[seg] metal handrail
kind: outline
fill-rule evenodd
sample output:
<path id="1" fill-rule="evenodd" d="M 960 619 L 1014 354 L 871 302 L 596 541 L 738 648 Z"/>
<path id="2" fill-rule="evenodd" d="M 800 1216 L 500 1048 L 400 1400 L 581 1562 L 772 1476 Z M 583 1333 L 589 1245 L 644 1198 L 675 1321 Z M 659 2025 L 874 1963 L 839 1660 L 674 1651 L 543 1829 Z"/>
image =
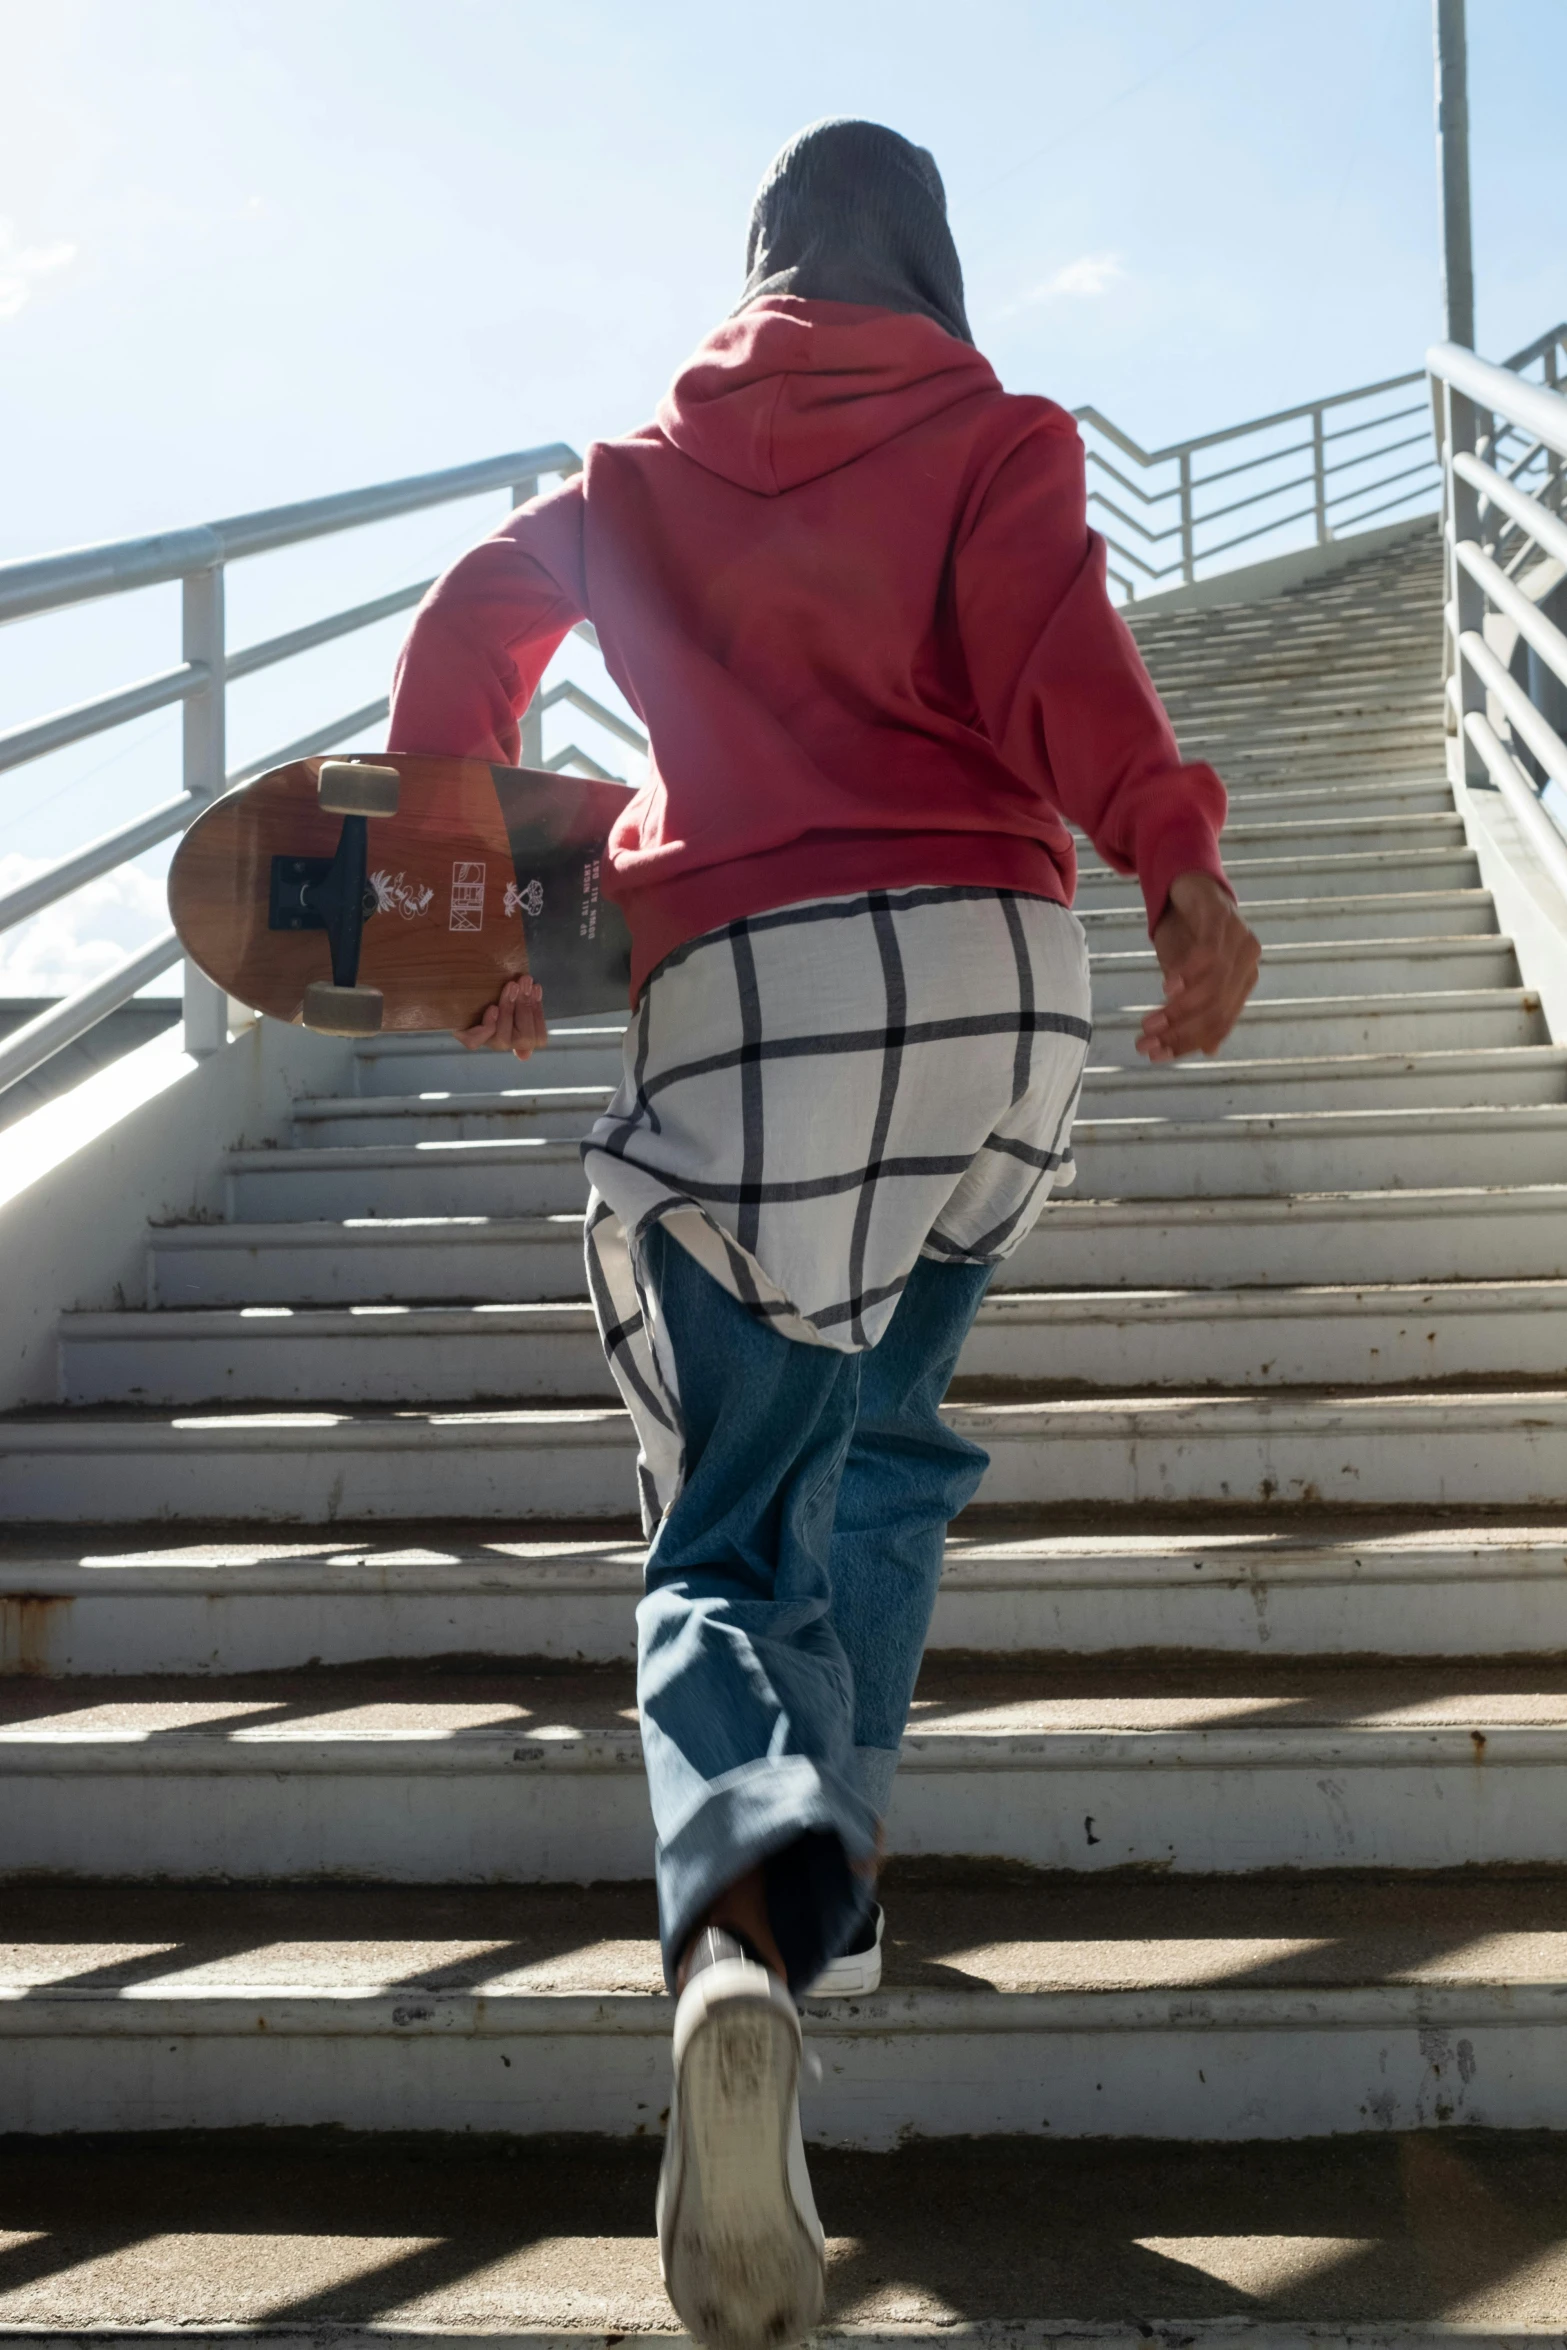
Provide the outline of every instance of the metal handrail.
<path id="1" fill-rule="evenodd" d="M 1155 528 L 1129 512 L 1095 482 L 1088 490 L 1090 502 L 1149 550 L 1178 539 L 1180 552 L 1173 562 L 1149 562 L 1107 526 L 1105 534 L 1109 556 L 1155 583 L 1174 576 L 1191 583 L 1201 567 L 1257 540 L 1313 522 L 1319 544 L 1334 537 L 1333 515 L 1361 502 L 1347 523 L 1351 529 L 1437 491 L 1436 457 L 1350 485 L 1344 478 L 1424 441 L 1424 432 L 1379 439 L 1374 447 L 1353 450 L 1344 445 L 1373 433 L 1380 435 L 1424 411 L 1423 401 L 1340 422 L 1342 412 L 1360 402 L 1383 402 L 1386 395 L 1423 380 L 1418 370 L 1253 418 L 1237 425 L 1149 451 L 1091 404 L 1076 410 L 1077 419 L 1143 468 L 1177 467 L 1177 479 L 1147 490 L 1090 444 L 1087 462 L 1135 498 L 1144 510 L 1176 504 L 1176 515 Z M 1309 418 L 1310 433 L 1200 472 L 1194 462 L 1198 454 L 1264 436 Z M 1273 476 L 1265 484 L 1215 504 L 1210 495 L 1215 486 L 1261 470 Z M 1247 510 L 1257 516 L 1251 528 L 1214 540 L 1213 526 Z M 1129 572 L 1110 568 L 1130 599 L 1136 593 Z M 1395 487 L 1399 494 L 1370 509 L 1362 501 Z M 1290 496 L 1309 490 L 1311 503 L 1282 511 Z M 1306 469 L 1288 472 L 1292 460 L 1308 459 Z"/>
<path id="2" fill-rule="evenodd" d="M 225 762 L 227 685 L 413 607 L 431 583 L 419 581 L 232 652 L 224 644 L 224 573 L 230 561 L 504 488 L 518 504 L 535 495 L 541 476 L 579 471 L 577 452 L 561 443 L 168 532 L 0 565 L 0 623 L 177 579 L 183 592 L 180 664 L 0 735 L 1 771 L 173 705 L 183 712 L 183 790 L 0 897 L 2 931 L 183 829 L 220 791 L 269 767 L 334 746 L 385 718 L 385 697 L 329 721 L 235 772 Z M 1513 583 L 1519 557 L 1496 563 L 1502 537 L 1567 561 L 1567 527 L 1547 501 L 1561 502 L 1567 407 L 1555 389 L 1567 326 L 1556 326 L 1499 368 L 1448 345 L 1431 355 L 1430 372 L 1443 414 L 1448 514 L 1462 513 L 1464 529 L 1450 529 L 1450 659 L 1466 756 L 1480 785 L 1505 760 L 1510 797 L 1525 793 L 1535 825 L 1550 829 L 1528 774 L 1482 707 L 1489 689 L 1501 724 L 1554 774 L 1562 739 L 1539 714 L 1525 721 L 1514 679 L 1502 693 L 1479 623 L 1487 606 L 1507 615 L 1550 672 L 1567 684 L 1563 636 Z M 1412 435 L 1350 453 L 1345 444 L 1407 420 L 1415 406 L 1342 421 L 1343 412 L 1421 380 L 1413 373 L 1392 376 L 1149 452 L 1090 405 L 1077 416 L 1141 469 L 1176 466 L 1177 480 L 1146 489 L 1092 447 L 1088 460 L 1146 509 L 1177 505 L 1168 527 L 1148 528 L 1096 487 L 1088 494 L 1151 549 L 1178 539 L 1176 559 L 1160 565 L 1109 537 L 1109 575 L 1131 596 L 1134 579 L 1194 578 L 1197 568 L 1261 537 L 1314 520 L 1319 541 L 1333 536 L 1331 518 L 1352 506 L 1351 529 L 1419 498 L 1435 459 L 1350 481 L 1414 444 Z M 0 1088 L 14 1081 L 93 1026 L 179 956 L 169 933 L 0 1044 Z M 540 729 L 546 708 L 569 705 L 641 753 L 646 736 L 570 680 L 537 697 L 522 721 L 524 762 L 608 772 L 574 743 L 545 760 Z M 225 999 L 187 964 L 186 1046 L 213 1050 L 227 1035 Z M 1198 472 L 1193 459 L 1304 420 L 1308 436 Z M 1216 506 L 1201 503 L 1215 485 L 1271 468 L 1285 477 Z M 1217 521 L 1262 509 L 1255 527 L 1199 547 Z M 1503 520 L 1482 545 L 1481 502 Z M 1311 501 L 1282 514 L 1276 508 L 1309 486 Z M 1545 382 L 1529 383 L 1519 371 L 1539 364 Z M 1287 473 L 1291 461 L 1310 455 L 1310 470 Z M 576 631 L 597 648 L 590 624 Z"/>
<path id="3" fill-rule="evenodd" d="M 1509 423 L 1524 430 L 1559 455 L 1567 455 L 1567 400 L 1551 389 L 1537 385 L 1452 343 L 1435 345 L 1427 357 L 1431 373 L 1479 407 L 1504 415 Z"/>
<path id="4" fill-rule="evenodd" d="M 122 960 L 98 980 L 40 1014 L 0 1042 L 0 1089 L 20 1080 L 99 1023 L 180 958 L 183 949 L 172 930 Z"/>
<path id="5" fill-rule="evenodd" d="M 1550 465 L 1538 491 L 1523 486 L 1522 474 L 1542 451 L 1567 456 L 1567 401 L 1556 388 L 1556 353 L 1567 333 L 1559 326 L 1515 356 L 1520 365 L 1543 361 L 1547 380 L 1539 384 L 1449 342 L 1427 354 L 1441 435 L 1447 586 L 1444 610 L 1445 691 L 1469 789 L 1498 792 L 1549 875 L 1567 898 L 1567 826 L 1554 817 L 1553 795 L 1567 808 L 1567 741 L 1552 716 L 1550 681 L 1567 702 L 1567 634 L 1517 583 L 1530 552 L 1567 565 L 1567 524 L 1547 501 L 1561 477 Z M 1532 656 L 1528 689 L 1486 636 L 1488 614 L 1511 627 L 1515 642 Z M 1515 432 L 1532 443 L 1523 461 L 1504 472 L 1495 463 L 1502 444 Z M 1516 536 L 1519 542 L 1505 569 L 1496 559 L 1503 539 Z M 1488 514 L 1506 518 L 1487 548 L 1484 531 Z"/>
<path id="6" fill-rule="evenodd" d="M 555 474 L 569 475 L 581 469 L 581 458 L 563 442 L 445 470 L 237 516 L 173 532 L 90 545 L 49 556 L 0 564 L 0 622 L 144 586 L 165 583 L 251 555 Z"/>
<path id="7" fill-rule="evenodd" d="M 565 442 L 172 531 L 0 564 L 0 622 L 24 619 L 86 601 L 178 580 L 182 591 L 182 659 L 180 665 L 0 735 L 1 772 L 175 704 L 183 707 L 183 791 L 67 856 L 0 898 L 2 932 L 184 829 L 220 792 L 271 767 L 336 745 L 385 719 L 388 700 L 380 697 L 231 772 L 225 762 L 227 685 L 415 606 L 431 583 L 419 581 L 229 653 L 224 638 L 224 577 L 229 562 L 503 488 L 518 505 L 536 495 L 541 475 L 576 473 L 582 461 Z M 180 955 L 171 932 L 19 1029 L 0 1046 L 0 1088 L 17 1081 L 112 1012 Z M 227 1002 L 218 989 L 186 963 L 186 1048 L 198 1052 L 216 1049 L 227 1037 Z M 645 738 L 579 688 L 547 699 L 570 699 L 597 722 L 643 750 Z M 537 731 L 545 697 L 537 697 L 523 723 L 526 741 L 543 758 Z M 585 624 L 578 631 L 597 647 L 597 639 Z"/>
<path id="8" fill-rule="evenodd" d="M 1341 406 L 1422 380 L 1423 370 L 1417 369 L 1396 376 L 1310 401 L 1151 452 L 1144 450 L 1090 404 L 1074 410 L 1074 416 L 1090 421 L 1127 453 L 1146 466 L 1166 462 L 1256 431 L 1267 430 L 1329 408 Z"/>

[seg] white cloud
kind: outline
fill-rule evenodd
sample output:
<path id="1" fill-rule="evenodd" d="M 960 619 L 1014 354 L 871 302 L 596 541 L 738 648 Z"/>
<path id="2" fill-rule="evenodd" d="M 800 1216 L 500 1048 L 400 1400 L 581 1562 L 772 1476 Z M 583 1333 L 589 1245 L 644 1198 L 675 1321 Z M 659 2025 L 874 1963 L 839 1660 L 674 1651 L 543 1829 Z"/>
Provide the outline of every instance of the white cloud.
<path id="1" fill-rule="evenodd" d="M 1010 316 L 1024 309 L 1060 299 L 1082 299 L 1099 297 L 1127 275 L 1122 257 L 1113 251 L 1079 256 L 1007 305 L 1000 315 Z"/>
<path id="2" fill-rule="evenodd" d="M 31 298 L 37 280 L 69 266 L 76 257 L 78 249 L 74 243 L 58 240 L 44 245 L 20 246 L 14 222 L 0 218 L 0 322 L 15 317 Z"/>
<path id="3" fill-rule="evenodd" d="M 0 934 L 0 996 L 44 997 L 68 994 L 101 976 L 128 953 L 144 945 L 169 926 L 164 882 L 160 877 L 130 865 L 100 877 L 12 930 Z M 0 855 L 0 896 L 42 871 L 45 861 L 9 851 Z"/>

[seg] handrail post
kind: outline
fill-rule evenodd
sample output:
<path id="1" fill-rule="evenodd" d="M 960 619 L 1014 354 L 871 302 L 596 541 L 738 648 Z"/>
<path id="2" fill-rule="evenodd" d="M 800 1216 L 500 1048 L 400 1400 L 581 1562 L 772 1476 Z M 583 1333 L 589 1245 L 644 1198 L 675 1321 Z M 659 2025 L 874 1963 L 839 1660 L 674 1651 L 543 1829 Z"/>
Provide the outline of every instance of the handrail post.
<path id="1" fill-rule="evenodd" d="M 1324 410 L 1319 406 L 1312 410 L 1312 452 L 1316 533 L 1318 544 L 1326 544 L 1330 537 L 1328 524 L 1326 456 Z"/>
<path id="2" fill-rule="evenodd" d="M 1194 579 L 1195 564 L 1192 463 L 1190 450 L 1183 450 L 1179 459 L 1181 557 L 1183 582 L 1190 584 Z"/>
<path id="3" fill-rule="evenodd" d="M 1473 454 L 1477 438 L 1477 411 L 1472 400 L 1449 383 L 1446 388 L 1446 569 L 1448 586 L 1447 605 L 1453 619 L 1452 657 L 1458 688 L 1458 731 L 1465 781 L 1483 784 L 1488 780 L 1482 759 L 1469 734 L 1465 721 L 1472 712 L 1485 713 L 1486 690 L 1462 652 L 1462 638 L 1471 631 L 1484 636 L 1485 592 L 1456 558 L 1456 546 L 1467 540 L 1478 542 L 1480 525 L 1478 492 L 1454 469 L 1453 458 L 1460 453 Z"/>
<path id="4" fill-rule="evenodd" d="M 204 684 L 183 705 L 183 785 L 187 794 L 204 799 L 223 790 L 226 771 L 224 573 L 221 563 L 186 574 L 182 582 L 182 648 L 185 661 L 204 665 L 207 673 Z M 186 1053 L 200 1057 L 222 1049 L 228 1040 L 228 996 L 187 956 L 184 966 L 184 1040 Z"/>
<path id="5" fill-rule="evenodd" d="M 1475 341 L 1475 304 L 1472 254 L 1465 0 L 1434 0 L 1433 13 L 1436 92 L 1436 125 L 1441 204 L 1444 308 L 1447 340 L 1472 349 Z"/>
<path id="6" fill-rule="evenodd" d="M 519 759 L 523 767 L 537 770 L 543 767 L 543 715 L 539 689 L 536 689 L 528 707 L 521 717 Z M 514 484 L 511 492 L 514 508 L 530 503 L 537 496 L 539 485 L 537 477 L 528 477 Z"/>

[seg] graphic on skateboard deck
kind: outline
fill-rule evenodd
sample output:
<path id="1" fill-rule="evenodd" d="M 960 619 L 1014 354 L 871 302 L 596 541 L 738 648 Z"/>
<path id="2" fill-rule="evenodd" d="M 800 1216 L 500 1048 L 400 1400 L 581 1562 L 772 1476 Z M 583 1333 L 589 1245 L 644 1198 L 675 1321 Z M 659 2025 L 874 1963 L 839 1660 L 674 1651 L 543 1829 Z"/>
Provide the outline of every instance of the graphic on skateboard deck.
<path id="1" fill-rule="evenodd" d="M 475 1024 L 507 979 L 532 973 L 551 1020 L 625 1008 L 629 995 L 630 942 L 624 918 L 599 892 L 608 832 L 632 795 L 623 785 L 462 759 L 369 754 L 293 761 L 225 794 L 190 825 L 171 864 L 167 891 L 174 927 L 198 966 L 228 993 L 265 1014 L 335 1033 L 464 1029 Z"/>

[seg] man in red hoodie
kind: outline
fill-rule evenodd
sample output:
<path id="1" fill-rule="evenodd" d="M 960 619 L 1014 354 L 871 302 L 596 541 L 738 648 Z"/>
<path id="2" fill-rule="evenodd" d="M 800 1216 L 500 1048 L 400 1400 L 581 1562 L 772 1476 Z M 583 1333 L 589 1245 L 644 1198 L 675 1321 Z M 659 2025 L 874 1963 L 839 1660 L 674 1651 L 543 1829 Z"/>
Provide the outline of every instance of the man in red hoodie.
<path id="1" fill-rule="evenodd" d="M 518 720 L 565 631 L 585 617 L 652 742 L 649 774 L 611 836 L 607 884 L 633 934 L 632 1008 L 621 1089 L 586 1141 L 588 1278 L 607 1354 L 635 1424 L 649 1553 L 637 1673 L 665 1956 L 675 2010 L 675 2087 L 658 2202 L 661 2261 L 679 2315 L 712 2350 L 783 2350 L 821 2313 L 824 2253 L 798 2129 L 799 1992 L 874 1990 L 879 1976 L 878 1839 L 935 1594 L 947 1523 L 977 1487 L 986 1456 L 943 1426 L 938 1408 L 987 1281 L 1071 1170 L 1070 1128 L 1091 1031 L 1070 822 L 1142 886 L 1166 987 L 1138 1042 L 1154 1062 L 1221 1045 L 1256 980 L 1258 946 L 1235 910 L 1216 845 L 1226 797 L 1211 768 L 1187 764 L 1104 582 L 1104 546 L 1087 525 L 1083 452 L 1071 418 L 1047 399 L 1007 395 L 972 344 L 940 178 L 929 154 L 875 124 L 835 120 L 800 133 L 773 163 L 753 207 L 743 302 L 683 369 L 650 426 L 590 450 L 581 476 L 523 509 L 435 585 L 398 667 L 389 748 L 516 761 Z M 537 987 L 515 982 L 464 1042 L 528 1055 L 545 1037 Z"/>

